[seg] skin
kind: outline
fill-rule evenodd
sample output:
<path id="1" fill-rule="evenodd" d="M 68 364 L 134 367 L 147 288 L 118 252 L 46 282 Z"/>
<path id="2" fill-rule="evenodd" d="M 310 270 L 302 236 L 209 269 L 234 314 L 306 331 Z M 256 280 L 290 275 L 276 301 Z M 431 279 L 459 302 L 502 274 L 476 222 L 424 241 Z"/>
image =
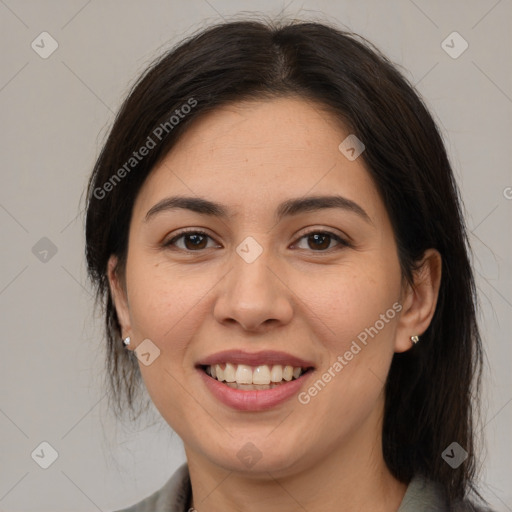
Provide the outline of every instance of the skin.
<path id="1" fill-rule="evenodd" d="M 411 335 L 420 335 L 427 329 L 435 310 L 441 275 L 441 258 L 437 250 L 427 250 L 412 287 L 402 280 L 393 230 L 386 210 L 361 157 L 351 162 L 337 148 L 349 132 L 319 106 L 294 97 L 239 103 L 215 110 L 199 119 L 148 177 L 134 204 L 125 274 L 117 276 L 115 256 L 109 261 L 109 279 L 124 337 L 131 336 L 131 350 L 148 337 L 162 353 L 149 367 L 139 363 L 148 392 L 163 417 L 184 442 L 192 483 L 194 508 L 199 511 L 296 511 L 302 507 L 310 512 L 350 510 L 397 511 L 407 486 L 393 478 L 383 460 L 381 442 L 385 379 L 394 353 L 411 349 Z M 266 412 L 240 412 L 223 405 L 208 391 L 194 366 L 200 359 L 223 350 L 237 348 L 249 351 L 280 350 L 314 362 L 316 370 L 303 387 L 307 390 L 348 349 L 359 333 L 371 326 L 397 301 L 403 308 L 306 406 L 294 398 Z M 333 208 L 303 213 L 275 222 L 275 210 L 283 200 L 336 193 L 355 202 L 368 213 L 370 223 L 351 211 Z M 232 214 L 224 220 L 182 209 L 163 211 L 145 220 L 146 213 L 161 200 L 172 195 L 196 196 L 220 203 Z M 261 255 L 250 265 L 237 254 L 236 247 L 249 235 L 264 249 Z M 196 228 L 209 234 L 197 250 L 189 237 L 180 238 L 174 246 L 162 246 L 185 228 Z M 262 457 L 249 469 L 236 455 L 247 442 L 254 443 Z M 341 245 L 333 237 L 317 242 L 303 235 L 328 231 L 351 242 L 352 246 Z"/>

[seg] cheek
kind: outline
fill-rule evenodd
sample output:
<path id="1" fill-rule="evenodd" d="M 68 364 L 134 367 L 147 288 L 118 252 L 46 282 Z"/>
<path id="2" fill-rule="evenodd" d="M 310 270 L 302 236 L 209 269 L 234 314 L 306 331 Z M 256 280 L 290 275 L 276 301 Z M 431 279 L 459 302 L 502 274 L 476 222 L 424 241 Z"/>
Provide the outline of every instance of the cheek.
<path id="1" fill-rule="evenodd" d="M 182 386 L 193 370 L 186 360 L 188 346 L 198 328 L 199 318 L 207 313 L 205 291 L 211 288 L 204 275 L 199 280 L 199 273 L 184 275 L 164 263 L 148 264 L 147 260 L 135 255 L 128 261 L 126 272 L 131 321 L 135 339 L 139 341 L 150 339 L 160 350 L 160 355 L 148 366 L 138 363 L 147 390 L 154 404 L 174 429 L 178 431 L 185 430 L 182 417 L 188 398 Z"/>
<path id="2" fill-rule="evenodd" d="M 373 258 L 362 258 L 352 263 L 337 267 L 320 281 L 318 279 L 303 277 L 299 280 L 300 286 L 300 294 L 314 315 L 309 314 L 312 320 L 317 317 L 317 324 L 322 334 L 320 339 L 331 354 L 339 355 L 349 348 L 353 340 L 359 340 L 364 343 L 365 337 L 369 340 L 376 338 L 376 329 L 380 337 L 390 338 L 398 315 L 396 310 L 400 308 L 397 302 L 400 294 L 400 274 L 398 262 L 377 261 Z"/>
<path id="3" fill-rule="evenodd" d="M 127 282 L 132 328 L 137 339 L 149 338 L 167 353 L 176 353 L 185 349 L 188 341 L 197 329 L 198 316 L 205 314 L 204 308 L 208 306 L 206 292 L 213 286 L 214 276 L 190 269 L 181 270 L 167 263 L 149 263 L 141 257 L 136 254 L 127 263 Z"/>
<path id="4" fill-rule="evenodd" d="M 310 407 L 315 410 L 315 414 L 325 423 L 325 427 L 340 436 L 361 423 L 371 413 L 382 396 L 382 391 L 393 355 L 395 330 L 401 306 L 398 301 L 400 290 L 400 273 L 398 264 L 379 264 L 362 258 L 356 263 L 337 268 L 318 286 L 319 281 L 311 278 L 301 280 L 300 294 L 307 306 L 312 341 L 324 354 L 321 367 L 302 397 L 302 404 L 310 400 Z M 310 289 L 315 289 L 315 294 L 307 293 Z M 316 288 L 311 287 L 314 281 L 318 284 Z"/>

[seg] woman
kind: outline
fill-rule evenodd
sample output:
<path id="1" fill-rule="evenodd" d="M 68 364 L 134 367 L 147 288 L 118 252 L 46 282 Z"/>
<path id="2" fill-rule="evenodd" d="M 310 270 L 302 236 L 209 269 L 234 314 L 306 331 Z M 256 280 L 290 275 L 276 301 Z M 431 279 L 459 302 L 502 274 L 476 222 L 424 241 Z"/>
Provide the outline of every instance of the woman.
<path id="1" fill-rule="evenodd" d="M 141 379 L 158 411 L 184 442 L 187 461 L 164 487 L 127 511 L 334 510 L 411 511 L 434 510 L 477 510 L 466 496 L 476 488 L 472 396 L 478 396 L 482 351 L 475 314 L 476 298 L 458 192 L 442 140 L 432 118 L 413 89 L 384 56 L 362 39 L 316 22 L 275 26 L 269 23 L 237 22 L 221 24 L 194 36 L 153 64 L 135 85 L 121 109 L 95 167 L 89 185 L 86 231 L 88 268 L 105 308 L 109 371 L 116 407 L 134 409 Z"/>

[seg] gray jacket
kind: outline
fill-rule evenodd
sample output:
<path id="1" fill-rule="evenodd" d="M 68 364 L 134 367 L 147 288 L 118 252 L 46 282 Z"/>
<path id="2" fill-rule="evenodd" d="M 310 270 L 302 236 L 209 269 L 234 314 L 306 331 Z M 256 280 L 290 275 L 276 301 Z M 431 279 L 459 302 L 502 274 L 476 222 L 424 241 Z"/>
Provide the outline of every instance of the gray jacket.
<path id="1" fill-rule="evenodd" d="M 188 512 L 187 506 L 190 502 L 191 494 L 191 486 L 187 464 L 182 464 L 162 488 L 138 503 L 128 508 L 115 512 Z M 463 502 L 449 510 L 438 485 L 417 475 L 409 484 L 400 506 L 397 512 L 493 512 L 488 509 L 479 508 L 468 501 Z"/>

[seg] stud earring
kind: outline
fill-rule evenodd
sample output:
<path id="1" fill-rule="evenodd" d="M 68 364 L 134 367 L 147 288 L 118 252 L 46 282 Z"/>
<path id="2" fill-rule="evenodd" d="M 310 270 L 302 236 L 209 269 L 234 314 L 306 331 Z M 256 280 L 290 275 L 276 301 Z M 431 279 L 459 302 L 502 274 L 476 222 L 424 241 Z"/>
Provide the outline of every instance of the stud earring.
<path id="1" fill-rule="evenodd" d="M 416 335 L 412 336 L 410 338 L 411 341 L 414 345 L 418 343 L 419 339 L 420 338 Z"/>
<path id="2" fill-rule="evenodd" d="M 123 339 L 123 343 L 126 348 L 130 343 L 130 337 L 127 337 Z"/>

